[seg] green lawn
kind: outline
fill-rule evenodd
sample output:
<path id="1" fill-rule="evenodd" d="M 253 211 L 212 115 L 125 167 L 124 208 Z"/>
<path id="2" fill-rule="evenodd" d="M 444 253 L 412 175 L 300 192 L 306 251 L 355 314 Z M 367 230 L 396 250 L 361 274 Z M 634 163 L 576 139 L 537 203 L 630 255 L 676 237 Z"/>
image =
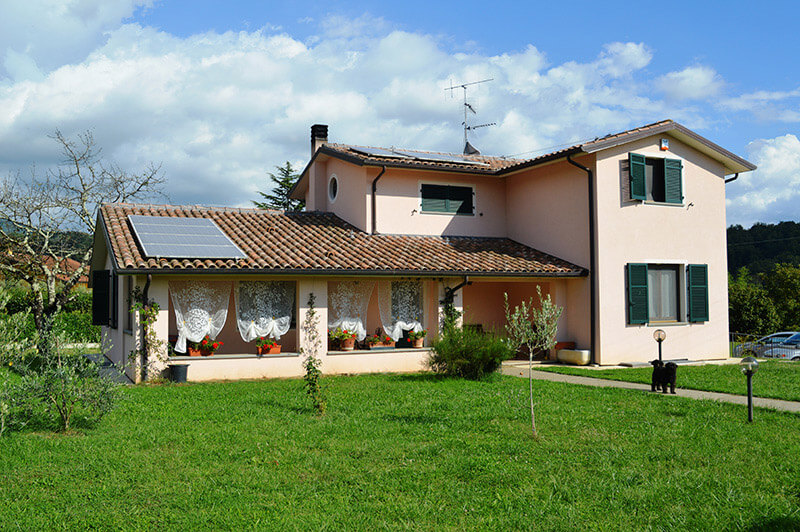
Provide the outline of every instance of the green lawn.
<path id="1" fill-rule="evenodd" d="M 700 366 L 678 366 L 677 387 L 682 388 L 746 395 L 746 380 L 737 364 L 727 365 L 716 365 L 711 364 Z M 753 379 L 753 394 L 758 397 L 800 401 L 800 363 L 790 361 L 768 360 L 760 360 L 758 370 Z M 567 366 L 538 366 L 536 370 L 632 382 L 651 383 L 652 367 L 597 370 Z"/>
<path id="2" fill-rule="evenodd" d="M 800 416 L 757 409 L 755 424 L 744 424 L 745 410 L 738 406 L 614 389 L 603 389 L 537 381 L 539 441 L 529 438 L 526 379 L 498 376 L 480 383 L 421 375 L 376 375 L 329 378 L 329 411 L 322 419 L 310 413 L 299 380 L 132 387 L 125 402 L 94 429 L 65 435 L 20 432 L 0 440 L 0 529 L 309 529 L 507 530 L 511 529 L 684 530 L 775 529 L 800 528 Z"/>

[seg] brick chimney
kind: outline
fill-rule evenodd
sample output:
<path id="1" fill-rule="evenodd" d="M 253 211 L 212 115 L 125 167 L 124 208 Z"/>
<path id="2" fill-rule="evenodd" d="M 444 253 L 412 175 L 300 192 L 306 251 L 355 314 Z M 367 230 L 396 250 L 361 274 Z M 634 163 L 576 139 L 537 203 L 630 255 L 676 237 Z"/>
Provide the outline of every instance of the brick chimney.
<path id="1" fill-rule="evenodd" d="M 323 144 L 327 143 L 328 139 L 328 126 L 323 124 L 315 124 L 311 126 L 311 157 L 313 157 L 316 152 Z"/>

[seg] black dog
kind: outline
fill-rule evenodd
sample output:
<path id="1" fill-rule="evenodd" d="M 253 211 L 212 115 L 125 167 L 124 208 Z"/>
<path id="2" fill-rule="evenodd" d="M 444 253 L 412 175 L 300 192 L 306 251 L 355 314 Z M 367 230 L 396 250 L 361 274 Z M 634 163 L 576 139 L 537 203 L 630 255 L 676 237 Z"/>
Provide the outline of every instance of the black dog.
<path id="1" fill-rule="evenodd" d="M 667 394 L 667 386 L 669 385 L 671 394 L 675 394 L 676 379 L 676 375 L 677 365 L 673 362 L 669 362 L 664 365 L 662 376 L 663 380 L 662 379 L 663 392 Z"/>
<path id="2" fill-rule="evenodd" d="M 666 392 L 666 388 L 664 385 L 664 376 L 665 370 L 663 362 L 659 360 L 654 360 L 650 362 L 653 366 L 652 378 L 651 385 L 651 391 L 654 392 L 661 391 L 662 387 Z"/>

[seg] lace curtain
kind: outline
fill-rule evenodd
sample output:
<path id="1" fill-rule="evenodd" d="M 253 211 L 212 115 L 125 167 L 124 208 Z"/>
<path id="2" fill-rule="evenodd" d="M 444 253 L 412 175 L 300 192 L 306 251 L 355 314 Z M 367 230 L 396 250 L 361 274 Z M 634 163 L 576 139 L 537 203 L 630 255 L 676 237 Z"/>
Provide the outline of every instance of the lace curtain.
<path id="1" fill-rule="evenodd" d="M 422 330 L 423 310 L 423 289 L 421 281 L 380 281 L 378 285 L 378 298 L 381 320 L 384 330 L 388 336 L 397 342 L 402 336 L 404 331 L 413 331 L 418 332 Z"/>
<path id="2" fill-rule="evenodd" d="M 288 281 L 239 281 L 235 287 L 235 299 L 238 329 L 243 340 L 248 343 L 259 337 L 270 336 L 277 340 L 289 330 L 291 323 L 292 312 L 295 302 L 295 283 Z"/>
<path id="3" fill-rule="evenodd" d="M 374 287 L 374 281 L 342 281 L 329 283 L 328 296 L 328 328 L 333 329 L 339 327 L 355 332 L 359 341 L 365 340 L 367 334 L 365 326 L 369 301 Z"/>
<path id="4" fill-rule="evenodd" d="M 213 339 L 219 334 L 226 320 L 231 289 L 231 282 L 209 281 L 170 281 L 169 286 L 175 314 L 178 333 L 178 339 L 174 351 L 181 353 L 186 353 L 186 341 L 199 342 L 207 334 Z"/>

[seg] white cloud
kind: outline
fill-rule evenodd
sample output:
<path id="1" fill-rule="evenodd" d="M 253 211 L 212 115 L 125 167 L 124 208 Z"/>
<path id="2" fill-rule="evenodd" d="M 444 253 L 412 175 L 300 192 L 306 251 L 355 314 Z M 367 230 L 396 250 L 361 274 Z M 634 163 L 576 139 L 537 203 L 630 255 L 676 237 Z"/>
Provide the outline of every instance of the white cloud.
<path id="1" fill-rule="evenodd" d="M 673 100 L 697 100 L 704 99 L 718 95 L 724 85 L 722 78 L 714 69 L 704 66 L 692 66 L 679 71 L 670 72 L 657 79 L 657 85 L 667 98 Z"/>
<path id="2" fill-rule="evenodd" d="M 720 102 L 720 108 L 729 111 L 743 111 L 752 113 L 756 118 L 762 121 L 800 122 L 800 88 L 790 91 L 757 91 L 725 99 Z M 795 108 L 791 107 L 794 102 Z"/>
<path id="3" fill-rule="evenodd" d="M 744 174 L 736 181 L 728 185 L 728 224 L 736 223 L 748 226 L 757 221 L 772 222 L 797 219 L 797 206 L 800 201 L 800 140 L 793 133 L 777 137 L 753 141 L 748 147 L 750 158 L 759 167 L 756 171 Z"/>
<path id="4" fill-rule="evenodd" d="M 475 131 L 470 141 L 486 154 L 520 153 L 602 135 L 671 116 L 695 128 L 711 119 L 701 110 L 653 98 L 645 70 L 654 55 L 643 43 L 613 43 L 603 46 L 590 61 L 550 64 L 544 52 L 531 45 L 520 50 L 495 55 L 449 51 L 440 37 L 394 29 L 386 21 L 367 16 L 352 20 L 332 17 L 319 22 L 319 34 L 303 41 L 270 26 L 254 31 L 197 34 L 183 38 L 135 24 L 116 24 L 145 0 L 114 3 L 115 10 L 78 17 L 91 45 L 77 44 L 54 67 L 26 61 L 33 53 L 12 60 L 15 80 L 0 81 L 0 171 L 53 163 L 58 154 L 47 135 L 57 128 L 70 135 L 90 127 L 108 156 L 132 171 L 150 161 L 161 162 L 169 180 L 167 191 L 173 202 L 245 205 L 266 185 L 265 173 L 287 160 L 302 168 L 309 155 L 308 127 L 313 123 L 329 123 L 332 141 L 450 151 L 461 151 L 462 93 L 450 99 L 444 89 L 451 83 L 493 78 L 494 82 L 470 87 L 469 98 L 480 114 L 469 119 L 474 123 L 497 122 L 496 126 Z M 85 0 L 86 4 L 97 8 L 100 2 Z"/>
<path id="5" fill-rule="evenodd" d="M 104 40 L 104 33 L 118 27 L 120 22 L 131 16 L 137 8 L 150 6 L 154 0 L 4 0 L 0 9 L 0 55 L 4 60 L 0 74 L 0 83 L 3 77 L 10 77 L 15 80 L 39 79 L 41 72 L 48 72 L 66 63 L 82 60 Z"/>

